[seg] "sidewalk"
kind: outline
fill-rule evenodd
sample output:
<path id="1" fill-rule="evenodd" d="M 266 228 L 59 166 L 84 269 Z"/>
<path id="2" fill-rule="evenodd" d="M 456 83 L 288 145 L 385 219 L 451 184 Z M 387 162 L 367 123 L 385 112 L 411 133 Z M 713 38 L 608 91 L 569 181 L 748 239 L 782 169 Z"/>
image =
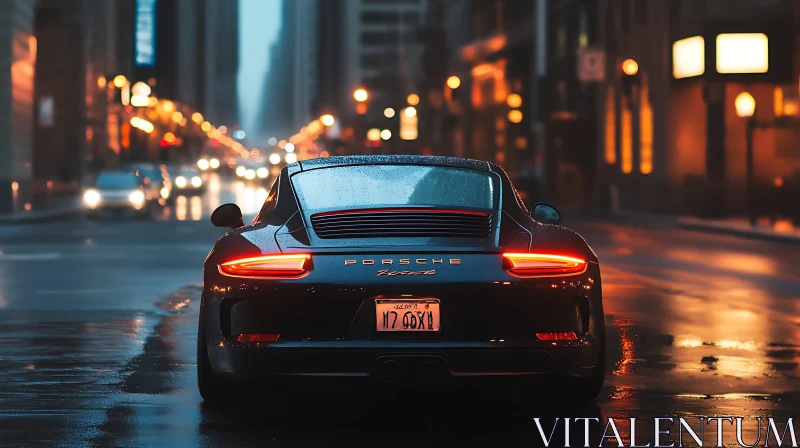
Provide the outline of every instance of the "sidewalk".
<path id="1" fill-rule="evenodd" d="M 66 198 L 57 204 L 46 208 L 35 210 L 22 210 L 12 213 L 6 214 L 0 213 L 0 225 L 7 224 L 18 224 L 50 221 L 71 218 L 79 215 L 82 210 L 81 203 L 78 198 Z"/>
<path id="2" fill-rule="evenodd" d="M 675 219 L 675 223 L 678 227 L 686 229 L 733 235 L 749 238 L 760 239 L 779 242 L 800 244 L 800 227 L 794 226 L 790 220 L 778 220 L 772 225 L 768 219 L 760 219 L 757 223 L 755 227 L 751 226 L 748 220 L 743 218 L 734 218 L 719 220 L 702 219 L 691 217 L 680 217 Z"/>
<path id="3" fill-rule="evenodd" d="M 746 238 L 765 240 L 786 243 L 800 244 L 800 227 L 793 225 L 789 219 L 777 220 L 773 226 L 767 218 L 760 219 L 755 227 L 752 227 L 747 219 L 743 218 L 715 219 L 708 219 L 686 216 L 660 215 L 622 210 L 615 212 L 607 211 L 563 210 L 566 224 L 573 219 L 599 220 L 631 225 L 674 227 L 696 231 L 731 235 Z"/>

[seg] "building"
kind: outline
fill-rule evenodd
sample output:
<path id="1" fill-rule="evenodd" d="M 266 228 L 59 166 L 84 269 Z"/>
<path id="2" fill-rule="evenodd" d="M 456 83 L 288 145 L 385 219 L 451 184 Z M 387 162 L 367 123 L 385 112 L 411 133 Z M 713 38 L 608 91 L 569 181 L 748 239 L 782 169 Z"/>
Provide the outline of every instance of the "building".
<path id="1" fill-rule="evenodd" d="M 579 79 L 581 52 L 598 47 L 598 3 L 593 0 L 555 0 L 547 2 L 547 14 L 549 26 L 546 32 L 547 39 L 545 88 L 542 97 L 544 104 L 543 122 L 545 126 L 544 151 L 545 190 L 547 199 L 563 206 L 584 207 L 591 204 L 596 186 L 597 162 L 597 137 L 598 109 L 598 83 Z"/>
<path id="2" fill-rule="evenodd" d="M 490 2 L 475 0 L 443 0 L 444 39 L 447 47 L 446 73 L 437 73 L 435 82 L 428 87 L 428 102 L 435 106 L 436 128 L 433 132 L 434 152 L 493 161 L 504 167 L 526 192 L 539 198 L 543 180 L 542 127 L 540 88 L 545 66 L 542 56 L 547 17 L 545 1 L 509 0 Z"/>
<path id="3" fill-rule="evenodd" d="M 126 149 L 130 128 L 122 117 L 133 112 L 121 104 L 122 94 L 111 83 L 119 74 L 131 82 L 142 81 L 150 84 L 155 95 L 200 110 L 216 123 L 238 124 L 238 116 L 235 79 L 238 68 L 238 2 L 229 0 L 128 0 L 93 2 L 82 0 L 14 0 L 4 5 L 0 25 L 0 65 L 5 67 L 0 73 L 0 214 L 52 205 L 60 195 L 74 195 L 96 170 L 130 160 L 150 160 L 169 155 L 150 150 L 156 145 L 132 142 Z"/>
<path id="4" fill-rule="evenodd" d="M 280 137 L 292 135 L 308 123 L 314 115 L 314 103 L 317 93 L 318 74 L 317 67 L 318 26 L 317 26 L 319 2 L 315 0 L 283 0 L 282 5 L 282 23 L 280 32 L 270 51 L 270 62 L 264 85 L 261 116 L 267 134 Z"/>
<path id="5" fill-rule="evenodd" d="M 34 109 L 34 70 L 36 58 L 36 40 L 34 34 L 34 0 L 14 0 L 4 5 L 4 12 L 0 17 L 0 158 L 3 162 L 0 166 L 0 213 L 6 213 L 13 210 L 17 202 L 26 200 L 31 194 L 33 176 L 32 165 L 32 129 Z"/>
<path id="6" fill-rule="evenodd" d="M 798 50 L 794 44 L 800 5 L 792 0 L 724 1 L 655 1 L 606 0 L 598 3 L 597 25 L 602 31 L 600 45 L 606 50 L 607 72 L 594 104 L 599 112 L 596 123 L 598 176 L 595 204 L 655 212 L 692 213 L 707 216 L 742 215 L 749 211 L 771 214 L 790 209 L 792 200 L 783 192 L 800 190 L 800 151 L 796 143 L 796 116 L 800 111 L 798 96 Z M 754 187 L 748 193 L 746 120 L 737 116 L 736 99 L 747 90 L 757 102 L 756 118 L 762 125 L 754 132 Z"/>

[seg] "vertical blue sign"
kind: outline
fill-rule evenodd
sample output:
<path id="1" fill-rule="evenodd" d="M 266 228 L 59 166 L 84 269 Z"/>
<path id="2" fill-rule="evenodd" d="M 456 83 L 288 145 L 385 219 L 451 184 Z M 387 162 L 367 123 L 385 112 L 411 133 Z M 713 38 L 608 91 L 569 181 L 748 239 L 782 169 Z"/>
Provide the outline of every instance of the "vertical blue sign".
<path id="1" fill-rule="evenodd" d="M 155 66 L 156 58 L 156 6 L 157 0 L 136 0 L 135 15 L 135 45 L 134 58 L 135 66 L 146 67 L 150 67 Z"/>

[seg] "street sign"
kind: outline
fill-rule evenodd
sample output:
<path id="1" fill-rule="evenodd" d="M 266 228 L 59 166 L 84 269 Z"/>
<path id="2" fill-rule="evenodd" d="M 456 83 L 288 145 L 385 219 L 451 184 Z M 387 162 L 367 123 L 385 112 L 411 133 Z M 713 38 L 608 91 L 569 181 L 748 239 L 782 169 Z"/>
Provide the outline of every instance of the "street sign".
<path id="1" fill-rule="evenodd" d="M 581 82 L 602 82 L 605 78 L 605 52 L 599 48 L 587 47 L 579 51 L 578 56 L 578 77 Z"/>

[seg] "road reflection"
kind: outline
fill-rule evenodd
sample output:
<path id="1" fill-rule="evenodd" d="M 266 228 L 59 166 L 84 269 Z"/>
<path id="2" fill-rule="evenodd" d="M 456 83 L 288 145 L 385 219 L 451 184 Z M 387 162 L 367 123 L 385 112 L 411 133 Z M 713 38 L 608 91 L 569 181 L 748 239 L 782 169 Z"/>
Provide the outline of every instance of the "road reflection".
<path id="1" fill-rule="evenodd" d="M 263 183 L 238 180 L 231 180 L 220 177 L 217 173 L 209 173 L 205 180 L 205 190 L 194 194 L 177 194 L 170 203 L 156 214 L 156 220 L 198 221 L 208 218 L 217 207 L 225 203 L 235 203 L 241 208 L 244 215 L 256 215 L 265 201 L 268 193 L 267 186 L 274 182 L 274 178 L 267 179 Z"/>

